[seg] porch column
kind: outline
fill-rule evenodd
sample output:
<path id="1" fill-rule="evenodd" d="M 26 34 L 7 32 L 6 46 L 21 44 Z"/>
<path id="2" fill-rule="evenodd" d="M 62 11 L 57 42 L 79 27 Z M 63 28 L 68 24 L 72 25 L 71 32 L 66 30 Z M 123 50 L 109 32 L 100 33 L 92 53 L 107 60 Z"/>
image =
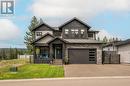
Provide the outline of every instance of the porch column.
<path id="1" fill-rule="evenodd" d="M 36 47 L 34 45 L 33 50 L 33 58 L 34 64 L 36 61 L 35 62 L 36 59 Z"/>
<path id="2" fill-rule="evenodd" d="M 50 49 L 49 57 L 52 59 L 53 57 L 53 48 L 51 43 L 49 47 Z"/>

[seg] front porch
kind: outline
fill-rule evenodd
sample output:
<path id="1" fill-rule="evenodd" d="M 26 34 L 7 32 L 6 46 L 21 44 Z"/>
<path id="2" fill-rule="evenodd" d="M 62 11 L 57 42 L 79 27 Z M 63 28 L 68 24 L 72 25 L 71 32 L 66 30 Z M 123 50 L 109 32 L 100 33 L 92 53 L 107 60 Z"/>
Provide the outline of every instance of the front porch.
<path id="1" fill-rule="evenodd" d="M 39 46 L 35 47 L 34 64 L 35 63 L 56 63 L 58 61 L 59 62 L 60 60 L 60 63 L 63 59 L 63 54 L 64 56 L 63 51 L 64 51 L 63 48 L 63 44 L 53 44 L 49 46 Z"/>
<path id="2" fill-rule="evenodd" d="M 65 41 L 59 38 L 56 38 L 44 44 L 35 44 L 34 53 L 34 63 L 53 63 L 54 62 L 55 64 L 55 60 L 57 63 L 57 61 L 63 63 L 63 60 L 65 56 L 65 43 L 66 45 Z"/>

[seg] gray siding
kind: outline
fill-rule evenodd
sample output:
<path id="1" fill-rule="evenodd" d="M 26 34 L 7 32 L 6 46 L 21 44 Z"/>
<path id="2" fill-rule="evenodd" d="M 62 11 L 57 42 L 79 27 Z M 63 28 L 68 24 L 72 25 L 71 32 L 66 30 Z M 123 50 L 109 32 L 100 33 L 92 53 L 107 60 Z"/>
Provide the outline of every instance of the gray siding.
<path id="1" fill-rule="evenodd" d="M 124 44 L 126 45 L 119 46 L 118 49 L 118 54 L 120 54 L 120 59 L 121 63 L 130 63 L 130 44 Z"/>
<path id="2" fill-rule="evenodd" d="M 41 36 L 37 36 L 36 33 L 38 32 L 42 32 L 42 36 L 43 35 L 47 33 L 49 33 L 53 35 L 53 30 L 48 27 L 44 25 L 35 30 L 35 39 L 39 38 Z"/>
<path id="3" fill-rule="evenodd" d="M 79 34 L 81 29 L 84 29 L 85 33 L 83 37 L 83 38 L 87 38 L 87 30 L 88 28 L 82 24 L 75 20 L 74 21 L 66 25 L 62 28 L 62 37 L 64 38 L 68 38 L 68 39 L 72 38 L 76 39 L 74 38 L 81 38 L 81 34 L 80 34 L 76 37 L 72 35 L 74 34 L 71 33 L 71 29 L 78 29 L 79 30 Z M 65 33 L 65 29 L 69 29 L 69 34 L 67 36 Z"/>

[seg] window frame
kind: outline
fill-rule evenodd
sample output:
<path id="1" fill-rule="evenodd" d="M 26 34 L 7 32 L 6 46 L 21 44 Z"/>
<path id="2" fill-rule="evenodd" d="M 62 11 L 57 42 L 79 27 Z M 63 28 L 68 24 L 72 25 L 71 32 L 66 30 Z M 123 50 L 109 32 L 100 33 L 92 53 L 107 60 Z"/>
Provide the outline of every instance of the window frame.
<path id="1" fill-rule="evenodd" d="M 36 36 L 42 36 L 42 32 L 36 32 Z"/>
<path id="2" fill-rule="evenodd" d="M 94 34 L 92 33 L 88 33 L 88 38 L 93 38 L 94 36 Z M 91 35 L 91 36 L 90 37 L 90 35 Z"/>
<path id="3" fill-rule="evenodd" d="M 86 30 L 82 29 L 80 30 L 82 35 L 83 35 L 85 31 Z"/>
<path id="4" fill-rule="evenodd" d="M 65 35 L 68 35 L 69 33 L 69 29 L 65 29 Z"/>

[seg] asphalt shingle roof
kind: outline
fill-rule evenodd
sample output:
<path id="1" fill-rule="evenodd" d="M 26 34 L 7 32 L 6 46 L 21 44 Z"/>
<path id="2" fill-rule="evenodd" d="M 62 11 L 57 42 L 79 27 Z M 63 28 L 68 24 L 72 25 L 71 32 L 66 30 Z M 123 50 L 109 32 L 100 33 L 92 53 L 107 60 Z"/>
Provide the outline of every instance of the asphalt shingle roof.
<path id="1" fill-rule="evenodd" d="M 101 43 L 103 42 L 95 40 L 89 39 L 63 39 L 69 42 L 70 43 Z"/>

